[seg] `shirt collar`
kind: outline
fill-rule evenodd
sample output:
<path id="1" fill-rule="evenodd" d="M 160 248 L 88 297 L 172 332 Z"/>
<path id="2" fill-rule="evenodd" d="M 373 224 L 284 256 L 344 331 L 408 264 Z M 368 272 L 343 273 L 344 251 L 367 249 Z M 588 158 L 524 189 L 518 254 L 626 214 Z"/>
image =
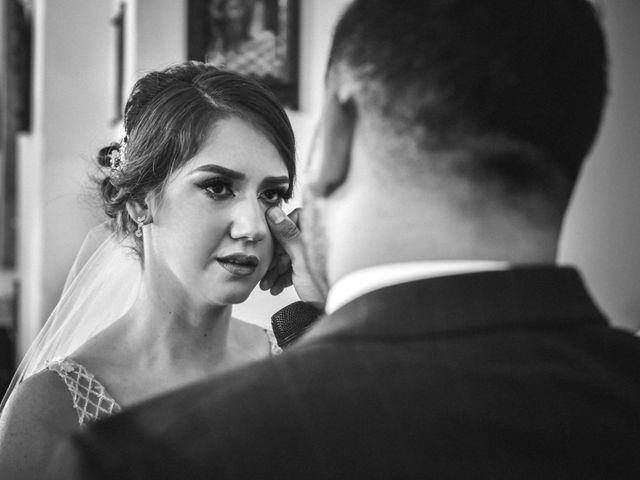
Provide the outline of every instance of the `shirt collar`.
<path id="1" fill-rule="evenodd" d="M 510 264 L 506 269 L 451 274 L 401 283 L 374 290 L 353 299 L 334 312 L 319 319 L 296 343 L 301 348 L 313 342 L 350 341 L 365 342 L 440 339 L 463 335 L 518 329 L 559 328 L 582 325 L 607 325 L 607 321 L 591 298 L 578 272 L 574 268 L 560 267 L 552 263 Z"/>
<path id="2" fill-rule="evenodd" d="M 331 288 L 328 294 L 325 308 L 326 314 L 331 314 L 354 299 L 372 291 L 393 285 L 412 281 L 448 275 L 493 270 L 506 270 L 509 266 L 508 262 L 500 261 L 492 261 L 472 260 L 470 261 L 429 261 L 396 263 L 381 265 L 359 270 L 346 275 L 336 282 Z"/>

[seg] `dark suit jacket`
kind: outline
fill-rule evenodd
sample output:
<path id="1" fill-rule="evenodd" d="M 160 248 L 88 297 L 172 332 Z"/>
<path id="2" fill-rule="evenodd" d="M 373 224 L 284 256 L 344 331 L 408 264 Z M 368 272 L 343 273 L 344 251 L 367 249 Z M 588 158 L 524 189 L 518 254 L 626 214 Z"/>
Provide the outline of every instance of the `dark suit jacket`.
<path id="1" fill-rule="evenodd" d="M 488 479 L 553 478 L 640 478 L 640 339 L 610 327 L 591 300 L 575 270 L 550 267 L 457 275 L 402 284 L 366 294 L 318 322 L 300 342 L 282 355 L 159 398 L 97 424 L 74 437 L 58 458 L 58 468 L 83 472 L 78 478 L 319 478 L 437 478 L 484 478 Z"/>

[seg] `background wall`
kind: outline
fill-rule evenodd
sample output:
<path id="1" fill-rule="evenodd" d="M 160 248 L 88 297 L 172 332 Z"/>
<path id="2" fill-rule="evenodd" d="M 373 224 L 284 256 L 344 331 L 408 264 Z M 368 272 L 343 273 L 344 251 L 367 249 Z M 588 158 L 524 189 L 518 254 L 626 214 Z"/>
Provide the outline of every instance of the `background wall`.
<path id="1" fill-rule="evenodd" d="M 584 168 L 567 218 L 559 256 L 561 261 L 578 264 L 599 304 L 617 325 L 640 329 L 640 56 L 637 51 L 640 44 L 640 3 L 636 0 L 603 1 L 604 25 L 608 37 L 610 56 L 610 99 L 598 140 Z"/>
<path id="2" fill-rule="evenodd" d="M 22 286 L 19 348 L 23 352 L 57 301 L 69 267 L 88 229 L 101 221 L 86 175 L 91 172 L 91 158 L 100 147 L 121 136 L 120 126 L 111 124 L 115 113 L 115 30 L 111 22 L 119 7 L 119 0 L 33 0 L 34 38 L 34 131 L 20 140 L 19 219 L 19 276 Z M 640 40 L 640 1 L 618 0 L 605 4 L 605 26 L 610 42 L 613 91 L 600 137 L 586 165 L 566 223 L 559 259 L 579 265 L 599 303 L 620 324 L 640 328 L 639 256 L 636 249 L 640 242 L 640 226 L 636 206 L 640 204 L 640 134 L 640 59 L 636 53 Z M 186 58 L 185 0 L 127 0 L 125 76 L 127 91 L 139 75 Z M 290 113 L 299 144 L 299 159 L 305 159 L 314 123 L 322 102 L 324 69 L 333 23 L 348 0 L 301 0 L 300 111 Z M 267 323 L 270 313 L 295 298 L 291 289 L 277 299 L 258 291 L 235 314 L 258 323 Z"/>
<path id="3" fill-rule="evenodd" d="M 20 139 L 18 169 L 19 253 L 19 276 L 21 283 L 19 346 L 23 349 L 54 305 L 72 260 L 88 228 L 98 220 L 86 197 L 88 185 L 87 175 L 90 171 L 90 159 L 98 147 L 110 136 L 115 110 L 112 100 L 115 79 L 111 59 L 115 56 L 113 34 L 110 20 L 113 15 L 112 2 L 77 0 L 35 0 L 33 4 L 34 54 L 33 81 L 33 117 L 32 132 Z M 99 18 L 105 21 L 86 21 Z"/>

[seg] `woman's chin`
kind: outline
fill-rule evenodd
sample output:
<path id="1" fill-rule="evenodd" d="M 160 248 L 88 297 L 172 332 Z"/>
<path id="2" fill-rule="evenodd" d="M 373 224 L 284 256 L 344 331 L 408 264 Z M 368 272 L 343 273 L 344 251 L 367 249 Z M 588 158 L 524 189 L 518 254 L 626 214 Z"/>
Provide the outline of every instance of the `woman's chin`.
<path id="1" fill-rule="evenodd" d="M 210 302 L 214 304 L 225 305 L 229 305 L 238 304 L 242 303 L 247 300 L 253 290 L 257 284 L 250 287 L 252 288 L 241 288 L 231 289 L 221 292 L 219 289 L 214 299 L 210 297 Z"/>
<path id="2" fill-rule="evenodd" d="M 239 304 L 245 302 L 248 298 L 251 292 L 241 295 L 233 296 L 233 297 L 229 299 L 229 304 Z"/>

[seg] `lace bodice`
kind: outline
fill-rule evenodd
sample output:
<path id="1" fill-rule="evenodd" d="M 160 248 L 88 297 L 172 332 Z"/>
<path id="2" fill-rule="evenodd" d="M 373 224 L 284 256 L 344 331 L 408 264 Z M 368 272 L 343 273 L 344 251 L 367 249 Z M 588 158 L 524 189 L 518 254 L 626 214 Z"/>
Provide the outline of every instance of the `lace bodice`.
<path id="1" fill-rule="evenodd" d="M 109 416 L 120 411 L 122 409 L 101 383 L 97 380 L 93 374 L 80 364 L 69 358 L 60 360 L 52 361 L 47 364 L 47 369 L 56 372 L 62 378 L 71 394 L 74 408 L 78 415 L 78 421 L 81 426 L 86 424 Z"/>
<path id="2" fill-rule="evenodd" d="M 52 361 L 47 363 L 47 369 L 56 372 L 62 378 L 71 394 L 74 408 L 78 415 L 78 421 L 81 426 L 94 421 L 107 417 L 120 411 L 121 407 L 100 382 L 82 365 L 68 357 L 61 360 Z M 282 350 L 278 345 L 272 331 L 265 329 L 264 331 L 268 339 L 272 356 L 282 354 Z"/>

